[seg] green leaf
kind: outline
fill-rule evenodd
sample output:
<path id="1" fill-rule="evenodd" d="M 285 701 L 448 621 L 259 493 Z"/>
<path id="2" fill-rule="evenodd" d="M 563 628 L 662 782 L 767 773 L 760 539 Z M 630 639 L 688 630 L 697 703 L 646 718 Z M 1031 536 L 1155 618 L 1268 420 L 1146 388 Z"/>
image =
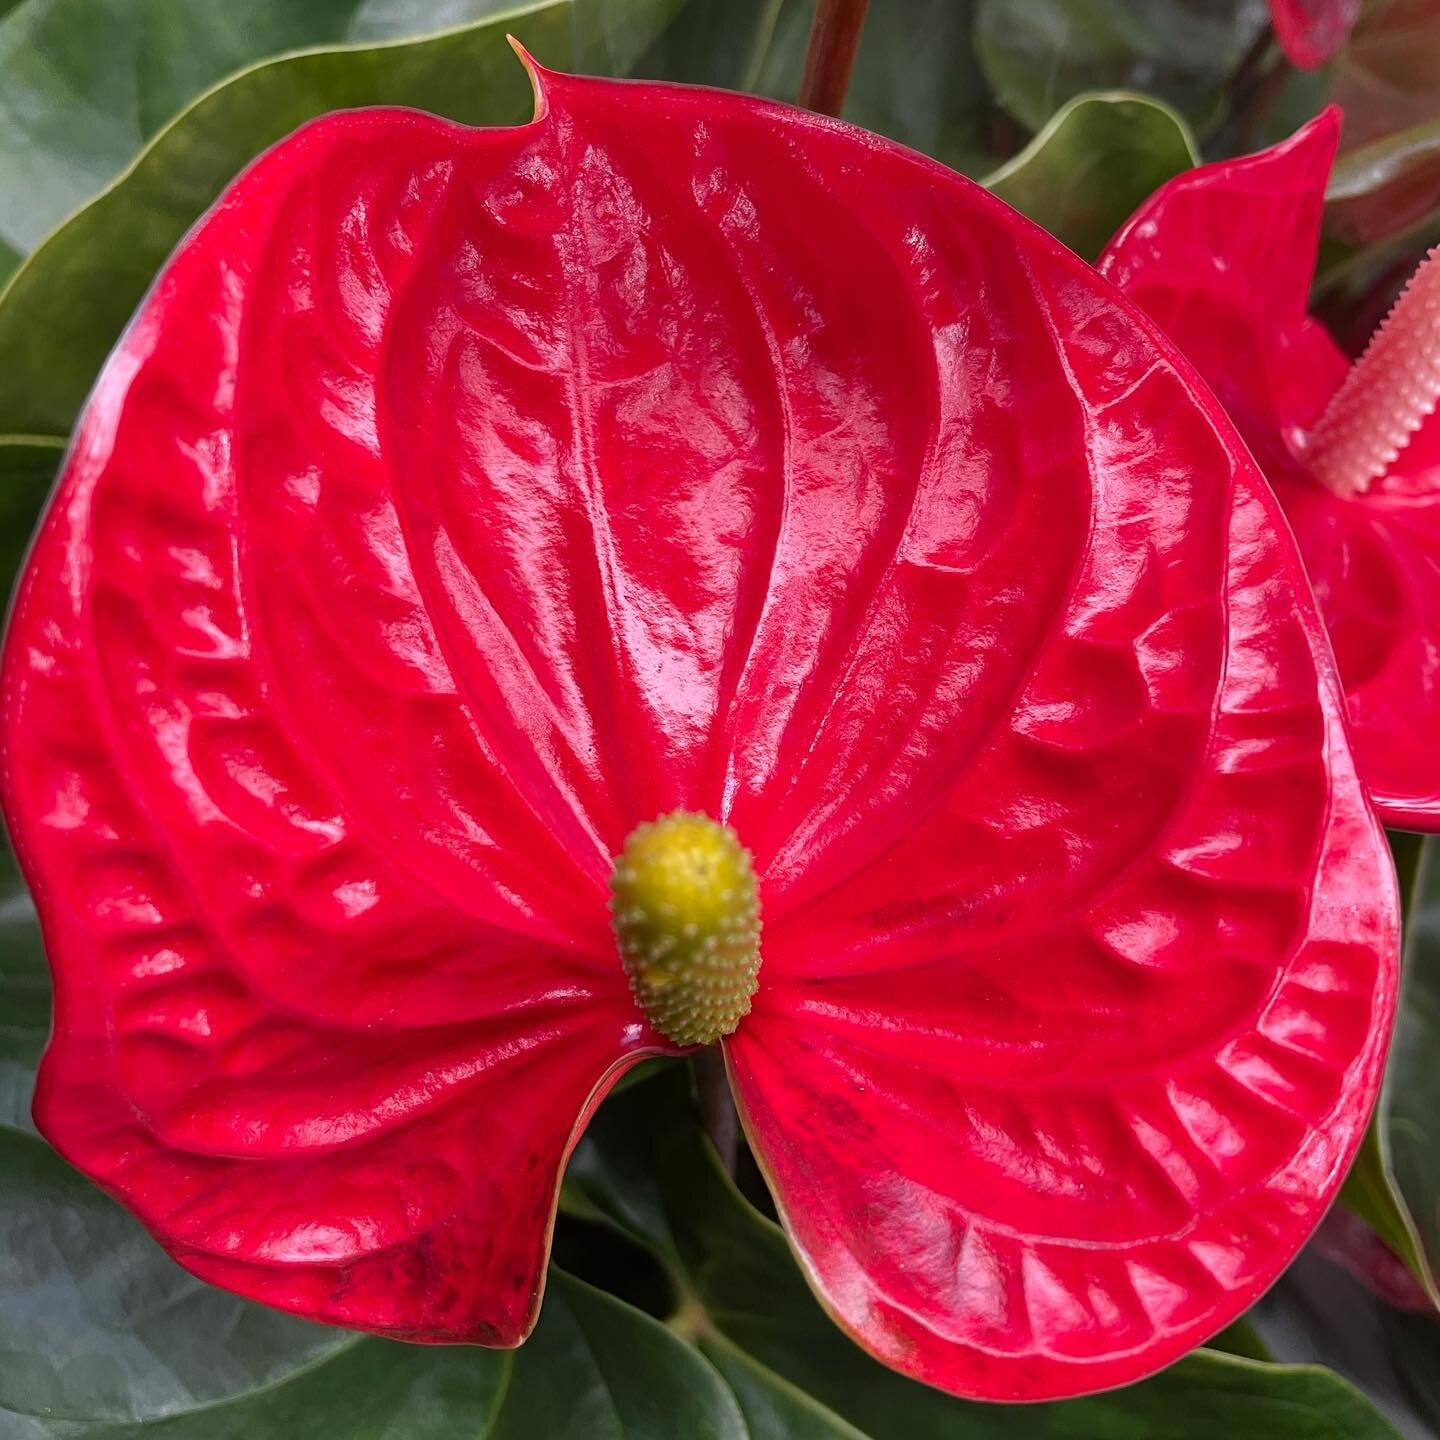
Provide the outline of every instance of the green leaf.
<path id="1" fill-rule="evenodd" d="M 1274 1358 L 1268 1345 L 1250 1321 L 1244 1317 L 1233 1322 L 1207 1342 L 1207 1349 L 1254 1360 L 1269 1361 Z"/>
<path id="2" fill-rule="evenodd" d="M 58 436 L 0 435 L 0 596 L 8 597 L 43 504 L 54 482 L 66 442 Z"/>
<path id="3" fill-rule="evenodd" d="M 1326 193 L 1325 226 L 1327 240 L 1354 249 L 1375 245 L 1423 226 L 1440 211 L 1440 120 L 1414 127 L 1343 154 L 1334 167 Z"/>
<path id="4" fill-rule="evenodd" d="M 1266 5 L 1249 0 L 1039 0 L 1017 5 L 1011 0 L 979 0 L 975 41 L 981 65 L 998 103 L 1030 130 L 1038 129 L 1059 106 L 1081 92 L 1103 89 L 1143 89 L 1173 105 L 1203 132 L 1219 121 L 1224 83 L 1262 32 L 1267 18 Z"/>
<path id="5" fill-rule="evenodd" d="M 271 1386 L 320 1361 L 340 1357 L 356 1344 L 354 1337 L 247 1304 L 186 1275 L 149 1239 L 134 1220 L 75 1173 L 37 1137 L 0 1129 L 0 1274 L 0 1428 L 9 1440 L 48 1436 L 127 1434 L 132 1423 L 207 1410 Z"/>
<path id="6" fill-rule="evenodd" d="M 845 105 L 844 118 L 929 154 L 971 174 L 984 171 L 995 163 L 987 129 L 992 107 L 972 46 L 976 0 L 886 0 L 869 8 Z M 798 91 L 815 0 L 691 0 L 637 67 L 644 75 L 743 90 L 793 102 Z"/>
<path id="7" fill-rule="evenodd" d="M 116 177 L 148 139 L 195 97 L 228 75 L 264 59 L 309 47 L 418 37 L 515 9 L 514 0 L 243 0 L 24 0 L 0 22 L 0 239 L 22 255 L 75 208 Z M 604 29 L 616 0 L 586 0 L 582 18 Z"/>
<path id="8" fill-rule="evenodd" d="M 0 1277 L 0 1430 L 8 1440 L 277 1440 L 321 1433 L 357 1440 L 675 1440 L 758 1440 L 771 1432 L 748 1428 L 731 1390 L 700 1354 L 662 1324 L 571 1277 L 553 1271 L 537 1330 L 518 1352 L 408 1345 L 315 1325 L 246 1302 L 192 1278 L 167 1257 L 133 1219 L 74 1172 L 37 1137 L 0 1130 Z"/>
<path id="9" fill-rule="evenodd" d="M 0 1132 L 6 1126 L 27 1132 L 32 1127 L 29 1114 L 35 1069 L 50 1029 L 50 982 L 36 912 L 7 848 L 0 847 Z"/>
<path id="10" fill-rule="evenodd" d="M 768 89 L 764 92 L 792 99 L 805 43 L 794 44 L 793 34 L 797 16 L 808 25 L 807 0 L 689 0 L 636 66 L 639 73 L 649 77 L 756 92 L 766 77 L 780 89 Z"/>
<path id="11" fill-rule="evenodd" d="M 33 1070 L 49 1032 L 50 986 L 36 913 L 7 847 L 0 842 L 0 1125 L 28 1129 Z M 63 441 L 38 437 L 0 436 L 0 594 L 8 597 L 40 509 L 52 483 L 63 449 Z"/>
<path id="12" fill-rule="evenodd" d="M 996 156 L 990 145 L 991 101 L 974 47 L 977 0 L 888 0 L 869 8 L 843 117 L 923 152 L 962 172 L 979 175 L 993 167 Z M 803 43 L 808 37 L 808 25 L 796 44 L 803 64 Z"/>
<path id="13" fill-rule="evenodd" d="M 1440 1074 L 1433 1058 L 1440 1053 L 1440 843 L 1410 835 L 1392 835 L 1406 915 L 1401 985 L 1395 1030 L 1380 1097 L 1360 1152 L 1341 1191 L 1340 1202 L 1361 1218 L 1409 1268 L 1433 1303 L 1440 1308 L 1434 1257 L 1440 1254 L 1440 1118 Z"/>
<path id="14" fill-rule="evenodd" d="M 694 1349 L 660 1323 L 607 1295 L 553 1269 L 537 1330 L 517 1353 L 514 1372 L 495 1425 L 484 1434 L 497 1440 L 692 1440 L 747 1440 L 748 1433 L 737 1404 L 717 1374 Z"/>
<path id="15" fill-rule="evenodd" d="M 1396 1440 L 1396 1432 L 1371 1404 L 1340 1377 L 1320 1367 L 1278 1365 L 1209 1350 L 1199 1350 L 1151 1379 L 1118 1391 L 1073 1401 L 1014 1408 L 962 1401 L 904 1378 L 866 1356 L 829 1320 L 805 1283 L 781 1230 L 743 1199 L 695 1128 L 682 1081 L 673 1073 L 659 1076 L 603 1106 L 577 1152 L 570 1180 L 622 1230 L 680 1258 L 675 1278 L 685 1297 L 673 1324 L 693 1335 L 743 1399 L 745 1382 L 768 1383 L 771 1404 L 790 1403 L 812 1428 L 796 1433 L 876 1440 L 1014 1440 L 1021 1414 L 1025 1440 L 1213 1440 L 1216 1435 L 1263 1436 L 1268 1440 Z"/>
<path id="16" fill-rule="evenodd" d="M 1087 260 L 1094 260 L 1117 229 L 1155 189 L 1200 160 L 1188 128 L 1176 111 L 1145 96 L 1124 92 L 1106 92 L 1076 97 L 1060 109 L 1022 152 L 984 181 L 988 188 L 1051 232 Z"/>
<path id="17" fill-rule="evenodd" d="M 741 1409 L 752 1440 L 867 1440 L 866 1435 L 809 1395 L 776 1374 L 718 1332 L 712 1332 L 699 1342 L 703 1351 L 730 1388 Z"/>
<path id="18" fill-rule="evenodd" d="M 1411 1402 L 1436 1433 L 1440 1433 L 1440 1350 L 1440 1319 L 1428 1314 L 1387 1310 L 1382 1312 L 1382 1323 L 1389 1356 Z"/>
<path id="19" fill-rule="evenodd" d="M 1435 1062 L 1440 1053 L 1440 842 L 1428 837 L 1423 842 L 1409 914 L 1398 1015 L 1380 1105 L 1382 1128 L 1398 1193 L 1405 1198 L 1432 1270 L 1440 1250 L 1440 1066 Z"/>
<path id="20" fill-rule="evenodd" d="M 422 40 L 311 51 L 261 63 L 206 93 L 156 136 L 116 182 L 49 236 L 15 273 L 0 298 L 0 431 L 66 434 L 100 366 L 166 256 L 234 175 L 254 156 L 310 118 L 332 109 L 377 104 L 418 106 L 472 124 L 516 123 L 530 111 L 529 83 L 503 38 L 511 30 L 550 65 L 569 66 L 580 49 L 589 69 L 602 54 L 624 62 L 637 56 L 673 8 L 676 0 L 588 0 L 578 9 L 567 0 L 541 2 Z"/>

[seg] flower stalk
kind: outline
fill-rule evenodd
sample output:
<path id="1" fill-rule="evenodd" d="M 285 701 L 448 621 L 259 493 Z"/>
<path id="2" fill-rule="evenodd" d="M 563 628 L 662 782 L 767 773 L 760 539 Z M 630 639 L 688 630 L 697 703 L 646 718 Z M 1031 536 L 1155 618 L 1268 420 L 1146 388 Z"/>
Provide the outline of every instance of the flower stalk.
<path id="1" fill-rule="evenodd" d="M 831 116 L 840 116 L 851 77 L 869 0 L 818 0 L 809 39 L 798 102 L 804 108 Z"/>

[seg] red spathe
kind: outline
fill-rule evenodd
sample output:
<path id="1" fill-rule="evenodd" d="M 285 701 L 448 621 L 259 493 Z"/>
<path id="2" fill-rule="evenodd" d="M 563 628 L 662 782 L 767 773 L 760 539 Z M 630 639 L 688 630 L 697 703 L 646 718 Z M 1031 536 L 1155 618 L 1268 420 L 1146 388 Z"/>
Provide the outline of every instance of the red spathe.
<path id="1" fill-rule="evenodd" d="M 635 824 L 680 806 L 728 820 L 755 855 L 765 924 L 759 994 L 726 1049 L 747 1126 L 809 1275 L 839 1323 L 892 1365 L 959 1394 L 1013 1400 L 1076 1394 L 1144 1376 L 1230 1322 L 1270 1283 L 1323 1214 L 1354 1152 L 1376 1091 L 1394 994 L 1397 916 L 1389 854 L 1354 773 L 1322 628 L 1277 506 L 1222 412 L 1167 343 L 1093 272 L 982 189 L 848 126 L 735 95 L 542 75 L 547 102 L 532 126 L 475 132 L 411 112 L 357 111 L 313 123 L 251 167 L 179 249 L 101 377 L 27 570 L 5 653 L 6 812 L 41 909 L 57 985 L 57 1023 L 36 1106 L 42 1129 L 203 1277 L 296 1312 L 415 1339 L 516 1344 L 534 1322 L 560 1169 L 587 1112 L 628 1064 L 666 1047 L 631 1002 L 604 908 L 610 862 Z"/>
<path id="2" fill-rule="evenodd" d="M 1303 440 L 1348 372 L 1349 362 L 1307 308 L 1319 239 L 1324 193 L 1339 136 L 1340 114 L 1332 107 L 1289 140 L 1256 155 L 1204 166 L 1175 178 L 1152 196 L 1113 240 L 1098 263 L 1100 270 L 1159 323 L 1215 389 L 1273 485 L 1292 525 L 1330 635 L 1347 702 L 1360 773 L 1385 821 L 1401 829 L 1440 830 L 1440 580 L 1440 421 L 1429 420 L 1383 477 L 1362 494 L 1340 498 L 1306 472 Z"/>

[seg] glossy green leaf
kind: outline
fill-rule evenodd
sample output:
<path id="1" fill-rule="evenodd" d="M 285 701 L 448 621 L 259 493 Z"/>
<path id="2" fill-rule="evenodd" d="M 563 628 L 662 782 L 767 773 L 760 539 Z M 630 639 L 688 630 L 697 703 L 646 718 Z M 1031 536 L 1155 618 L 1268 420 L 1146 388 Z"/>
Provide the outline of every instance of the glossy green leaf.
<path id="1" fill-rule="evenodd" d="M 28 1130 L 33 1071 L 49 1031 L 50 987 L 36 913 L 6 845 L 0 842 L 0 1125 Z M 63 449 L 63 442 L 52 438 L 0 436 L 0 596 L 8 596 L 40 509 L 52 483 Z"/>
<path id="2" fill-rule="evenodd" d="M 960 1401 L 891 1372 L 862 1353 L 826 1316 L 798 1270 L 781 1230 L 751 1206 L 728 1179 L 689 1118 L 685 1091 L 672 1072 L 636 1087 L 603 1107 L 577 1151 L 569 1180 L 618 1227 L 679 1260 L 676 1277 L 684 1298 L 675 1325 L 694 1336 L 741 1395 L 746 1377 L 769 1378 L 810 1422 L 844 1422 L 850 1430 L 809 1432 L 882 1440 L 1014 1440 L 1022 1413 L 1024 1440 L 1212 1440 L 1216 1435 L 1263 1436 L 1268 1440 L 1397 1440 L 1393 1427 L 1361 1394 L 1334 1373 L 1317 1366 L 1286 1366 L 1203 1349 L 1141 1384 L 1084 1399 L 1014 1408 Z"/>
<path id="3" fill-rule="evenodd" d="M 94 1189 L 37 1137 L 0 1129 L 0 1355 L 0 1431 L 10 1440 L 55 1436 L 127 1434 L 132 1423 L 193 1413 L 202 1407 L 213 1420 L 215 1407 L 283 1382 L 319 1362 L 343 1356 L 355 1346 L 355 1337 L 248 1304 L 188 1276 L 170 1260 L 129 1215 Z"/>
<path id="4" fill-rule="evenodd" d="M 1254 1360 L 1269 1361 L 1275 1359 L 1262 1336 L 1249 1320 L 1243 1317 L 1227 1327 L 1208 1342 L 1207 1349 Z"/>
<path id="5" fill-rule="evenodd" d="M 795 44 L 796 19 L 808 26 L 807 0 L 689 0 L 637 64 L 637 72 L 647 77 L 757 92 L 766 79 L 774 88 L 764 92 L 793 98 L 803 52 L 803 40 Z"/>
<path id="6" fill-rule="evenodd" d="M 407 1345 L 311 1324 L 238 1299 L 187 1276 L 128 1216 L 75 1173 L 37 1137 L 0 1130 L 0 1432 L 9 1440 L 276 1440 L 320 1433 L 357 1440 L 622 1440 L 749 1440 L 791 1432 L 749 1428 L 731 1390 L 698 1352 L 658 1322 L 570 1277 L 554 1272 L 535 1334 L 518 1352 Z"/>
<path id="7" fill-rule="evenodd" d="M 157 270 L 186 230 L 251 158 L 311 117 L 332 109 L 374 104 L 416 105 L 472 124 L 516 123 L 528 116 L 531 104 L 528 80 L 503 38 L 511 30 L 548 64 L 563 67 L 575 63 L 577 43 L 589 69 L 602 68 L 602 54 L 621 64 L 635 59 L 675 5 L 673 0 L 579 0 L 544 1 L 423 40 L 316 50 L 259 64 L 205 94 L 159 133 L 117 181 L 50 235 L 18 270 L 0 297 L 0 431 L 66 434 L 102 362 Z"/>
<path id="8" fill-rule="evenodd" d="M 845 107 L 845 118 L 931 155 L 969 174 L 991 169 L 995 157 L 989 146 L 990 99 L 973 50 L 975 0 L 884 0 L 869 7 Z M 815 0 L 690 0 L 636 68 L 645 76 L 722 86 L 793 102 L 799 86 Z"/>
<path id="9" fill-rule="evenodd" d="M 1093 261 L 1117 229 L 1156 188 L 1199 161 L 1187 124 L 1171 108 L 1142 95 L 1125 92 L 1107 92 L 1076 97 L 1060 109 L 1022 152 L 986 179 L 985 185 L 1052 233 L 1083 257 Z"/>
<path id="10" fill-rule="evenodd" d="M 1424 224 L 1440 210 L 1440 119 L 1412 128 L 1345 153 L 1336 163 L 1326 195 L 1325 224 L 1327 239 L 1353 249 L 1373 245 Z"/>
<path id="11" fill-rule="evenodd" d="M 1345 145 L 1360 146 L 1440 118 L 1440 91 L 1435 82 L 1440 60 L 1440 32 L 1433 0 L 1365 0 L 1357 23 L 1333 67 L 1332 98 L 1345 109 Z"/>
<path id="12" fill-rule="evenodd" d="M 1406 913 L 1405 942 L 1397 1019 L 1381 1095 L 1361 1149 L 1341 1191 L 1340 1202 L 1362 1219 L 1407 1266 L 1438 1309 L 1440 1298 L 1433 1258 L 1440 1253 L 1440 1124 L 1435 1107 L 1440 1104 L 1440 1074 L 1433 1058 L 1440 1053 L 1440 845 L 1430 839 L 1398 834 L 1392 837 Z"/>
<path id="13" fill-rule="evenodd" d="M 1176 107 L 1197 129 L 1206 130 L 1220 118 L 1224 83 L 1266 26 L 1267 8 L 1263 0 L 1025 0 L 979 0 L 975 39 L 980 62 L 997 102 L 1025 126 L 1036 131 L 1059 106 L 1082 92 L 1103 89 L 1140 89 Z"/>
<path id="14" fill-rule="evenodd" d="M 701 1356 L 662 1324 L 607 1295 L 553 1270 L 537 1330 L 516 1354 L 515 1368 L 493 1428 L 483 1432 L 488 1440 L 673 1440 L 749 1440 L 749 1432 L 731 1392 Z"/>
<path id="15" fill-rule="evenodd" d="M 868 1440 L 862 1432 L 806 1392 L 788 1382 L 718 1332 L 712 1331 L 699 1342 L 703 1351 L 730 1388 L 741 1409 L 751 1440 Z"/>
<path id="16" fill-rule="evenodd" d="M 1384 1313 L 1383 1323 L 1388 1352 L 1410 1401 L 1436 1434 L 1440 1434 L 1440 1318 L 1424 1314 L 1389 1311 Z"/>
<path id="17" fill-rule="evenodd" d="M 1432 1270 L 1440 1253 L 1440 1062 L 1440 889 L 1440 842 L 1428 837 L 1423 843 L 1409 915 L 1398 1016 L 1380 1106 L 1382 1133 L 1388 1143 L 1390 1168 L 1399 1194 L 1405 1199 Z"/>
<path id="18" fill-rule="evenodd" d="M 54 482 L 64 450 L 64 440 L 58 436 L 0 435 L 0 597 L 8 597 L 43 504 Z"/>
<path id="19" fill-rule="evenodd" d="M 517 8 L 512 0 L 200 0 L 24 0 L 0 21 L 0 239 L 21 255 L 124 168 L 149 138 L 197 96 L 225 77 L 260 60 L 309 47 L 412 38 L 467 24 Z M 612 27 L 617 0 L 585 0 L 574 8 L 576 24 L 601 39 Z"/>
<path id="20" fill-rule="evenodd" d="M 29 1113 L 34 1070 L 48 1035 L 50 1024 L 50 982 L 35 910 L 7 848 L 0 846 L 0 1126 L 29 1131 L 32 1127 Z"/>

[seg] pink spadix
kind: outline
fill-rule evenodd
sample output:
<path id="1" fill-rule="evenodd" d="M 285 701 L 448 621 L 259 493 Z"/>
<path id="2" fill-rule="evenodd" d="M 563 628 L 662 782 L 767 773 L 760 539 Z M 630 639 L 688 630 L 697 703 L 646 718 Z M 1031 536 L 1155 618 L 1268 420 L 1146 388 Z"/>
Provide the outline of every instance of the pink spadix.
<path id="1" fill-rule="evenodd" d="M 1440 401 L 1440 246 L 1428 253 L 1315 425 L 1306 449 L 1311 472 L 1335 493 L 1346 496 L 1363 493 L 1389 469 Z"/>

